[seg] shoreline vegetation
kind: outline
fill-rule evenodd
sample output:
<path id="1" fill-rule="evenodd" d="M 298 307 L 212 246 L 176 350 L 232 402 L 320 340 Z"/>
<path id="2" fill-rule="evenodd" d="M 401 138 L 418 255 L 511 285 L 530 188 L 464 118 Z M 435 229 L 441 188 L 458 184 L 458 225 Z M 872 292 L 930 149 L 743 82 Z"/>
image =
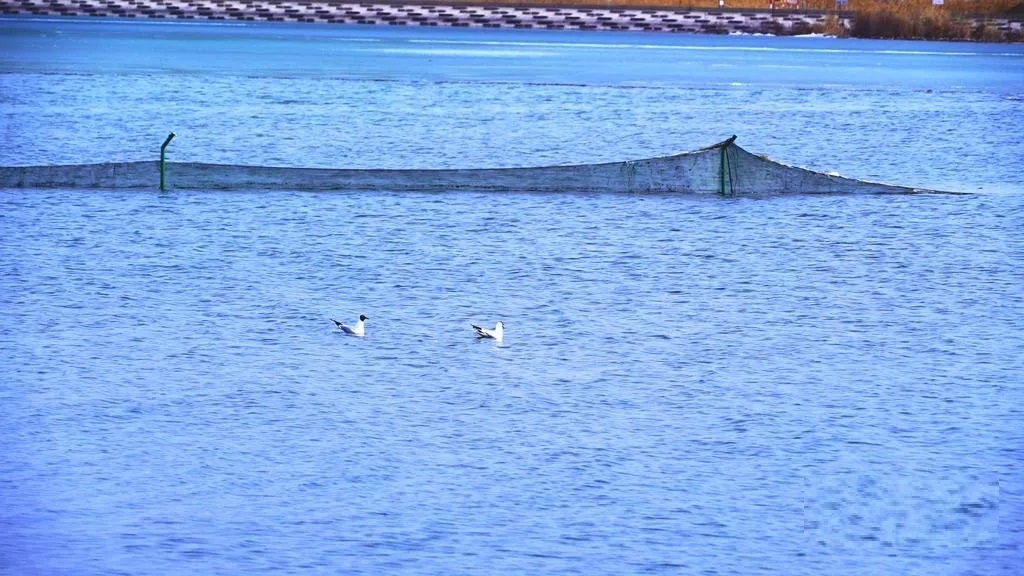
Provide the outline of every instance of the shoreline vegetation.
<path id="1" fill-rule="evenodd" d="M 273 20 L 375 24 L 572 28 L 585 29 L 636 30 L 722 34 L 738 32 L 771 34 L 776 36 L 818 34 L 844 38 L 861 38 L 993 42 L 1024 42 L 1024 0 L 439 0 L 4 0 L 0 0 L 0 14 L 74 15 L 155 18 Z"/>
<path id="2" fill-rule="evenodd" d="M 452 4 L 491 6 L 514 4 L 518 6 L 600 7 L 643 9 L 768 10 L 779 13 L 807 11 L 831 13 L 824 24 L 786 30 L 780 26 L 773 32 L 778 35 L 818 33 L 844 38 L 902 39 L 998 42 L 1024 42 L 1024 31 L 1018 29 L 1009 31 L 1001 30 L 991 21 L 998 18 L 1024 19 L 1024 0 L 943 0 L 943 5 L 935 5 L 933 0 L 606 0 L 514 0 L 508 3 L 497 0 L 453 0 Z"/>

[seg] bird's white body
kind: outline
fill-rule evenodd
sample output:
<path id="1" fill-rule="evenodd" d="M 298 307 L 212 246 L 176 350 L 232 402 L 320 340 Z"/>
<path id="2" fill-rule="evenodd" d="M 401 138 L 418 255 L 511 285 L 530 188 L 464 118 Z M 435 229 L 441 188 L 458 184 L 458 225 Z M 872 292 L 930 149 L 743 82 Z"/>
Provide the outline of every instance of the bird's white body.
<path id="1" fill-rule="evenodd" d="M 336 320 L 331 319 L 341 331 L 347 334 L 360 337 L 365 336 L 365 322 L 368 318 L 361 314 L 358 321 L 354 326 L 349 326 Z"/>
<path id="2" fill-rule="evenodd" d="M 485 338 L 494 339 L 498 341 L 502 341 L 504 328 L 503 322 L 498 321 L 494 329 L 487 329 L 471 324 L 479 338 Z"/>

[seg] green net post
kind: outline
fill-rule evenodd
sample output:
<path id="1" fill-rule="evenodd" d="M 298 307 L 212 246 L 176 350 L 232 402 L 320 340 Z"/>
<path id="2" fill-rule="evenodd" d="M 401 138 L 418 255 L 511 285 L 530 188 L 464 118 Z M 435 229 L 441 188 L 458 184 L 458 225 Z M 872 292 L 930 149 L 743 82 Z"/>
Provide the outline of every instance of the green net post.
<path id="1" fill-rule="evenodd" d="M 729 160 L 727 154 L 730 147 L 736 139 L 735 134 L 724 142 L 720 145 L 720 194 L 723 196 L 729 195 L 732 189 L 732 183 L 730 177 L 730 171 Z"/>
<path id="2" fill-rule="evenodd" d="M 726 196 L 727 174 L 727 159 L 726 154 L 727 146 L 722 146 L 720 149 L 720 193 L 722 196 Z"/>

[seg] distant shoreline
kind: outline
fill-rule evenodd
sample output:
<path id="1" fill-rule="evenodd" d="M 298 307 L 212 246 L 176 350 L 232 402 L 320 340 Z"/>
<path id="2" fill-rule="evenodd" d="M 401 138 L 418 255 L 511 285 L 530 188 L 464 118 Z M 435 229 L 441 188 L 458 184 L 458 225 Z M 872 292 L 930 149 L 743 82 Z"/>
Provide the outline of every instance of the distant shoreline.
<path id="1" fill-rule="evenodd" d="M 373 4 L 304 0 L 200 0 L 180 1 L 148 0 L 48 0 L 44 3 L 37 0 L 0 0 L 0 15 L 131 18 L 164 20 L 267 21 L 401 26 L 665 32 L 672 33 L 797 35 L 815 33 L 848 37 L 855 24 L 854 12 L 735 9 L 685 9 L 600 6 L 565 6 L 483 2 L 474 5 L 457 2 L 449 4 L 377 3 Z M 1002 42 L 1020 40 L 1024 17 L 978 18 L 960 23 L 966 39 Z"/>

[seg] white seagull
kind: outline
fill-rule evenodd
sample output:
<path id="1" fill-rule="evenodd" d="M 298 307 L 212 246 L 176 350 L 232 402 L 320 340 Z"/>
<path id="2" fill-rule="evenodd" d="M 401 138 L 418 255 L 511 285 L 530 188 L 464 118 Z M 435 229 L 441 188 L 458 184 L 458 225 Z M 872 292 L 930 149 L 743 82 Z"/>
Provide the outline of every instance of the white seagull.
<path id="1" fill-rule="evenodd" d="M 357 323 L 352 327 L 336 320 L 332 319 L 336 326 L 346 334 L 362 337 L 365 335 L 365 322 L 368 318 L 364 315 L 360 315 Z"/>
<path id="2" fill-rule="evenodd" d="M 503 338 L 504 325 L 502 321 L 498 321 L 494 329 L 487 329 L 471 324 L 472 327 L 476 332 L 479 338 L 485 338 L 494 339 L 500 342 Z"/>

